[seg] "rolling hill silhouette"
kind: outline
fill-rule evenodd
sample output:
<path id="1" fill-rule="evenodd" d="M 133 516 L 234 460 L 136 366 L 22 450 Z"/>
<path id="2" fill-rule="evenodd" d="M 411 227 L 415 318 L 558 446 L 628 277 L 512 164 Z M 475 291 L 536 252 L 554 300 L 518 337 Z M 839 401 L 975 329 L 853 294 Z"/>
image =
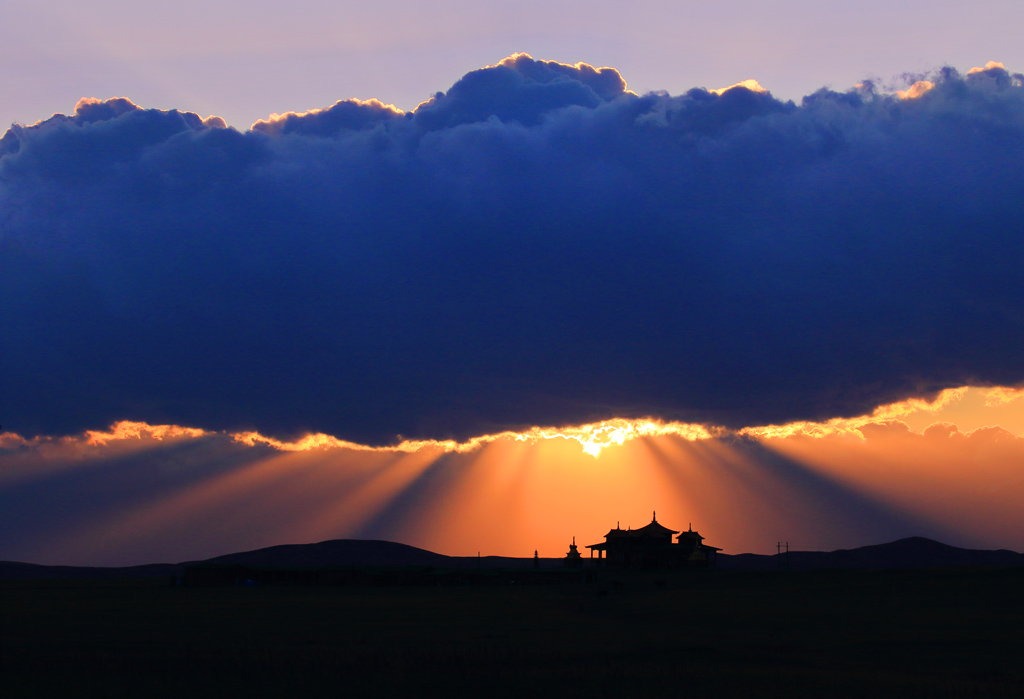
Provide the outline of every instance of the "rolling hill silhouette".
<path id="1" fill-rule="evenodd" d="M 337 566 L 366 566 L 383 567 L 421 565 L 437 567 L 448 567 L 451 557 L 396 542 L 372 540 L 339 539 L 310 544 L 299 544 L 281 545 L 244 552 L 233 553 L 212 558 L 201 562 L 213 564 L 232 564 L 259 567 L 314 567 Z"/>
<path id="2" fill-rule="evenodd" d="M 533 559 L 495 556 L 471 557 L 448 556 L 400 543 L 378 540 L 341 539 L 309 544 L 283 545 L 224 555 L 202 561 L 211 564 L 231 564 L 255 567 L 316 567 L 339 566 L 396 567 L 407 566 L 429 566 L 437 568 L 469 568 L 524 567 L 533 565 Z M 540 559 L 543 566 L 560 565 L 562 559 Z"/>
<path id="3" fill-rule="evenodd" d="M 825 569 L 867 569 L 922 568 L 977 565 L 996 566 L 1024 566 L 1024 554 L 1003 549 L 997 550 L 979 550 L 959 548 L 922 537 L 909 537 L 885 544 L 865 546 L 853 549 L 842 549 L 829 552 L 801 551 L 789 551 L 788 568 L 792 570 Z M 786 564 L 784 552 L 781 559 L 776 555 L 740 554 L 736 555 L 718 554 L 718 567 L 725 570 L 770 570 L 779 568 L 781 563 Z"/>
<path id="4" fill-rule="evenodd" d="M 0 579 L 113 578 L 162 577 L 180 573 L 186 565 L 199 563 L 240 565 L 257 568 L 312 568 L 338 566 L 392 567 L 429 566 L 436 568 L 516 568 L 533 566 L 533 559 L 494 556 L 474 557 L 447 556 L 404 544 L 386 541 L 341 539 L 309 544 L 282 545 L 218 556 L 202 561 L 122 567 L 48 566 L 14 562 L 0 562 Z M 789 570 L 921 568 L 962 566 L 1024 566 L 1024 554 L 1006 550 L 979 550 L 959 548 L 921 537 L 911 537 L 884 544 L 827 552 L 789 551 L 788 566 Z M 775 570 L 787 562 L 776 555 L 736 554 L 718 554 L 718 567 L 723 570 Z M 561 566 L 561 558 L 541 558 L 541 567 Z"/>
<path id="5" fill-rule="evenodd" d="M 204 560 L 125 567 L 47 566 L 27 563 L 0 561 L 0 579 L 138 578 L 180 575 L 185 566 L 196 564 L 240 565 L 257 568 L 311 568 L 341 566 L 387 567 L 422 566 L 451 569 L 470 568 L 524 568 L 533 566 L 533 559 L 495 556 L 469 557 L 447 556 L 401 543 L 377 540 L 340 539 L 308 544 L 288 544 L 223 555 Z M 561 559 L 542 559 L 540 564 L 545 567 L 561 565 Z"/>

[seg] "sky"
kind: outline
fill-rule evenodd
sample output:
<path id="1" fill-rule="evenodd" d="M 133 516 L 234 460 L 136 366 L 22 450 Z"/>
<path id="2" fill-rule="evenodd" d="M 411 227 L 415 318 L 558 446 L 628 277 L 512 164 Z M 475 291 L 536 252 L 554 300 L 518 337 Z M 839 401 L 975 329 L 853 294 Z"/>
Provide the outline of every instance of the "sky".
<path id="1" fill-rule="evenodd" d="M 825 85 L 842 91 L 868 77 L 889 81 L 906 73 L 924 73 L 948 64 L 964 71 L 993 59 L 1019 68 L 1024 62 L 1018 28 L 1024 19 L 1024 8 L 1015 0 L 865 0 L 855 3 L 832 0 L 738 0 L 719 4 L 689 0 L 620 2 L 569 0 L 502 2 L 393 0 L 371 3 L 296 0 L 285 5 L 267 0 L 180 0 L 172 10 L 126 0 L 41 0 L 31 3 L 4 3 L 0 10 L 0 125 L 33 123 L 54 113 L 68 113 L 80 97 L 127 97 L 146 107 L 219 115 L 239 130 L 271 114 L 325 107 L 342 98 L 379 99 L 408 111 L 467 72 L 519 52 L 554 61 L 616 67 L 638 93 L 661 89 L 677 95 L 695 87 L 719 88 L 753 77 L 781 99 L 797 100 Z"/>
<path id="2" fill-rule="evenodd" d="M 122 422 L 110 429 L 69 437 L 23 439 L 8 433 L 0 437 L 3 460 L 0 485 L 6 504 L 0 511 L 0 548 L 5 558 L 45 564 L 114 565 L 188 561 L 267 546 L 345 538 L 391 539 L 451 555 L 563 556 L 574 536 L 584 555 L 612 526 L 641 527 L 652 518 L 677 531 L 693 527 L 726 553 L 774 553 L 777 542 L 789 542 L 792 550 L 836 550 L 921 535 L 961 547 L 1024 549 L 1024 476 L 1024 394 L 960 388 L 944 392 L 934 402 L 905 401 L 857 418 L 756 428 L 743 433 L 713 434 L 695 425 L 622 420 L 565 429 L 486 435 L 469 442 L 408 442 L 379 450 L 318 435 L 289 444 L 257 435 Z"/>
<path id="3" fill-rule="evenodd" d="M 368 8 L 310 3 L 180 3 L 173 16 L 125 2 L 44 3 L 0 9 L 2 119 L 15 125 L 0 139 L 0 464 L 0 559 L 115 564 L 187 559 L 258 546 L 348 536 L 390 538 L 452 554 L 558 555 L 571 536 L 595 536 L 616 520 L 642 526 L 650 509 L 676 529 L 691 522 L 729 551 L 768 549 L 780 537 L 806 548 L 837 548 L 920 534 L 970 546 L 1024 548 L 1014 503 L 1024 478 L 1019 388 L 1024 385 L 1024 290 L 1018 262 L 1024 252 L 1024 58 L 1016 32 L 1024 11 L 1015 3 L 748 3 L 551 4 L 391 3 Z"/>

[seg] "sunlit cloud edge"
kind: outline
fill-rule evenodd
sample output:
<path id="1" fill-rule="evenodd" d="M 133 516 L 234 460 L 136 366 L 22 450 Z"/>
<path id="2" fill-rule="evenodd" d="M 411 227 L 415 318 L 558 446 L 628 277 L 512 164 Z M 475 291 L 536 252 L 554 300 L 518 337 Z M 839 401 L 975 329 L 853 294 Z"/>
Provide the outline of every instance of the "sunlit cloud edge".
<path id="1" fill-rule="evenodd" d="M 219 436 L 250 447 L 262 446 L 281 452 L 299 452 L 319 450 L 340 450 L 391 453 L 410 453 L 431 449 L 444 453 L 469 453 L 498 441 L 536 443 L 558 439 L 577 442 L 584 453 L 597 457 L 607 448 L 622 445 L 634 439 L 669 436 L 695 441 L 734 436 L 763 440 L 797 437 L 822 438 L 844 436 L 865 439 L 862 429 L 867 426 L 889 424 L 915 413 L 935 413 L 960 400 L 973 387 L 964 386 L 942 390 L 933 400 L 914 398 L 880 406 L 867 415 L 823 421 L 799 421 L 778 425 L 762 425 L 733 430 L 718 426 L 647 418 L 639 419 L 615 418 L 585 424 L 556 427 L 535 426 L 523 431 L 506 431 L 473 437 L 465 441 L 425 439 L 401 441 L 393 445 L 372 446 L 344 440 L 324 433 L 310 433 L 289 442 L 253 431 L 222 432 L 177 425 L 152 425 L 145 422 L 125 420 L 112 424 L 107 431 L 89 430 L 80 435 L 26 437 L 11 432 L 0 434 L 0 448 L 9 449 L 38 447 L 44 444 L 83 444 L 90 447 L 103 447 L 128 440 L 151 440 L 159 442 Z M 973 388 L 982 394 L 986 407 L 999 407 L 1024 398 L 1024 388 L 995 386 Z"/>

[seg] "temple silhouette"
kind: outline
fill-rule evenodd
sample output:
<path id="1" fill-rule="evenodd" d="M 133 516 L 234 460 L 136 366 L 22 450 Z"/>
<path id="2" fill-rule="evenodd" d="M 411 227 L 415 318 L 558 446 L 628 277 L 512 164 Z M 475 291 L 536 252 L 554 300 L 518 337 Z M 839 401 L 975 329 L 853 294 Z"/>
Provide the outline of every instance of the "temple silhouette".
<path id="1" fill-rule="evenodd" d="M 392 542 L 374 541 L 332 541 L 306 545 L 272 547 L 186 564 L 180 578 L 175 575 L 174 585 L 195 586 L 443 586 L 588 584 L 601 582 L 607 576 L 597 568 L 632 570 L 705 568 L 715 566 L 718 548 L 704 543 L 704 537 L 690 526 L 687 531 L 677 532 L 657 522 L 655 512 L 650 523 L 638 529 L 616 527 L 607 532 L 603 543 L 589 545 L 590 560 L 581 555 L 574 536 L 565 558 L 541 558 L 537 549 L 531 558 L 494 558 L 482 567 L 480 557 L 450 557 Z M 622 586 L 616 573 L 611 584 Z"/>
<path id="2" fill-rule="evenodd" d="M 715 565 L 717 552 L 722 549 L 703 544 L 704 537 L 690 527 L 687 531 L 678 532 L 657 523 L 655 511 L 650 524 L 635 530 L 630 529 L 622 530 L 618 525 L 606 534 L 604 542 L 587 546 L 593 560 L 595 550 L 598 554 L 596 562 L 598 566 L 606 565 L 610 567 L 638 568 L 710 567 Z M 579 557 L 574 540 L 566 559 L 566 566 Z M 671 541 L 677 533 L 676 542 Z"/>

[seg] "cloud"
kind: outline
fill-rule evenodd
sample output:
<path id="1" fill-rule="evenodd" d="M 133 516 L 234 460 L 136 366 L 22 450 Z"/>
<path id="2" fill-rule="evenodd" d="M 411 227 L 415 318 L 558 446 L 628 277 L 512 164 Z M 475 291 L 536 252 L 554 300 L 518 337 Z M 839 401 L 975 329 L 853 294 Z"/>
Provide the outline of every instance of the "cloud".
<path id="1" fill-rule="evenodd" d="M 915 99 L 920 97 L 936 86 L 933 82 L 925 80 L 915 82 L 906 90 L 900 90 L 896 92 L 898 99 Z"/>
<path id="2" fill-rule="evenodd" d="M 1001 406 L 1012 402 L 1024 397 L 1024 389 L 1015 389 L 1003 387 L 993 387 L 986 390 L 985 403 L 988 406 Z"/>
<path id="3" fill-rule="evenodd" d="M 611 68 L 596 69 L 584 62 L 572 66 L 550 61 L 535 61 L 529 55 L 520 53 L 506 58 L 496 65 L 471 72 L 455 83 L 447 93 L 438 93 L 417 108 L 413 119 L 428 130 L 481 122 L 493 118 L 506 122 L 515 122 L 528 126 L 538 124 L 551 112 L 573 106 L 592 109 L 626 94 L 626 84 L 618 72 Z"/>
<path id="4" fill-rule="evenodd" d="M 282 115 L 275 114 L 266 120 L 257 121 L 250 130 L 273 136 L 291 134 L 330 137 L 346 131 L 354 131 L 370 129 L 379 124 L 384 125 L 390 120 L 406 116 L 403 112 L 392 105 L 385 104 L 375 99 L 365 101 L 352 99 L 339 101 L 329 108 L 301 113 L 289 112 Z"/>
<path id="5" fill-rule="evenodd" d="M 308 431 L 363 444 L 392 444 L 404 439 L 465 439 L 538 425 L 590 424 L 616 417 L 742 426 L 867 414 L 877 406 L 966 384 L 1014 386 L 1024 382 L 1024 220 L 1024 91 L 1018 76 L 995 64 L 963 77 L 950 68 L 927 77 L 934 87 L 906 101 L 866 83 L 848 92 L 819 91 L 796 105 L 741 85 L 719 93 L 697 88 L 681 96 L 632 94 L 614 69 L 540 61 L 520 54 L 467 75 L 408 114 L 373 100 L 272 117 L 243 133 L 191 113 L 142 109 L 125 99 L 80 101 L 74 114 L 7 131 L 0 143 L 0 412 L 5 427 L 26 435 L 78 433 L 124 420 L 246 431 L 290 441 Z"/>
<path id="6" fill-rule="evenodd" d="M 720 95 L 734 88 L 740 87 L 754 92 L 763 93 L 769 92 L 755 79 L 747 79 L 724 88 L 709 90 L 713 94 Z"/>
<path id="7" fill-rule="evenodd" d="M 913 398 L 877 407 L 869 414 L 850 417 L 837 417 L 824 422 L 796 421 L 780 425 L 765 425 L 745 427 L 737 432 L 742 436 L 763 439 L 774 439 L 792 437 L 806 437 L 821 438 L 841 436 L 851 436 L 863 440 L 867 431 L 892 430 L 907 432 L 911 428 L 900 419 L 915 413 L 938 413 L 949 405 L 962 399 L 970 388 L 964 387 L 944 389 L 931 400 Z M 1013 393 L 1012 389 L 995 388 L 989 390 L 990 394 L 1000 396 Z M 997 403 L 986 400 L 986 404 L 999 405 L 1009 400 Z"/>

